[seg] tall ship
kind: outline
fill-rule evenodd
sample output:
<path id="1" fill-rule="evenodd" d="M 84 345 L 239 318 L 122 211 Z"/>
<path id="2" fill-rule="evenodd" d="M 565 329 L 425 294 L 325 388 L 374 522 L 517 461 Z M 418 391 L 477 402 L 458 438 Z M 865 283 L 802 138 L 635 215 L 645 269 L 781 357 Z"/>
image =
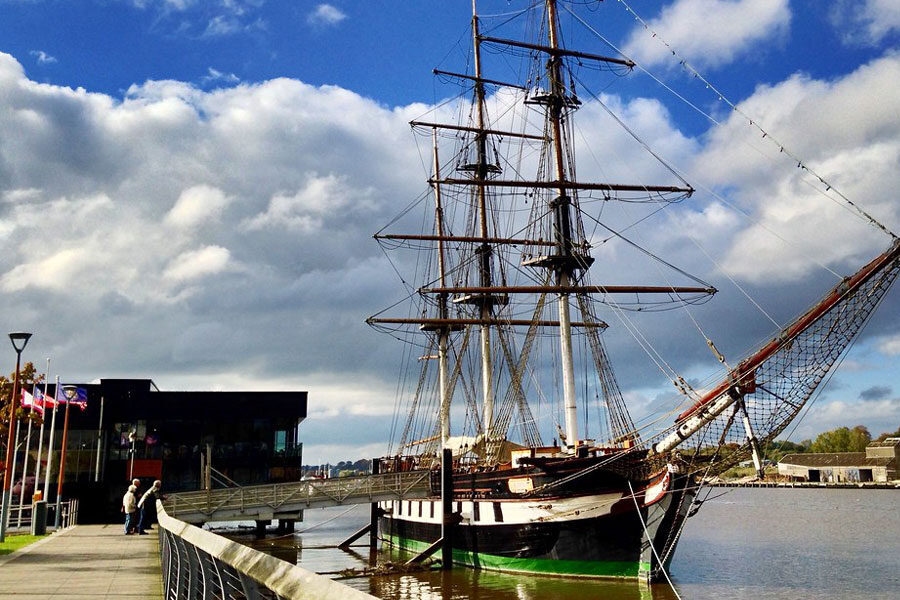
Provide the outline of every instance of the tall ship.
<path id="1" fill-rule="evenodd" d="M 797 417 L 853 341 L 897 277 L 900 246 L 892 235 L 887 250 L 830 289 L 814 304 L 737 362 L 727 359 L 697 323 L 698 335 L 722 366 L 715 378 L 693 386 L 661 356 L 642 317 L 665 329 L 664 311 L 682 311 L 693 323 L 718 290 L 700 278 L 642 247 L 630 233 L 680 202 L 689 202 L 696 189 L 618 117 L 595 88 L 629 75 L 636 63 L 610 46 L 607 53 L 568 47 L 561 23 L 575 21 L 593 29 L 571 10 L 585 4 L 550 1 L 508 3 L 508 13 L 492 16 L 488 29 L 473 0 L 466 68 L 434 71 L 439 80 L 459 85 L 463 92 L 411 123 L 428 170 L 428 189 L 374 237 L 391 257 L 406 295 L 400 302 L 369 318 L 369 324 L 407 343 L 391 455 L 377 460 L 381 472 L 430 469 L 437 475 L 442 456 L 451 456 L 452 481 L 434 476 L 431 495 L 380 504 L 379 535 L 387 544 L 420 552 L 440 538 L 445 511 L 439 495 L 445 489 L 453 516 L 452 561 L 476 568 L 570 576 L 656 579 L 664 574 L 687 518 L 699 508 L 698 493 L 705 481 L 750 458 L 761 472 L 764 448 Z M 614 327 L 628 331 L 656 370 L 645 375 L 648 383 L 667 377 L 675 388 L 667 407 L 635 421 L 612 368 L 616 360 L 604 339 Z M 619 152 L 627 158 L 638 155 L 653 181 L 643 181 L 635 166 L 635 180 L 619 179 L 624 169 L 606 169 L 589 136 L 575 124 L 579 108 L 622 129 L 615 134 L 635 148 Z M 647 258 L 658 281 L 628 282 L 638 272 L 611 244 Z M 600 19 L 607 3 L 593 3 L 589 18 Z M 486 72 L 487 63 L 503 67 L 503 73 Z"/>

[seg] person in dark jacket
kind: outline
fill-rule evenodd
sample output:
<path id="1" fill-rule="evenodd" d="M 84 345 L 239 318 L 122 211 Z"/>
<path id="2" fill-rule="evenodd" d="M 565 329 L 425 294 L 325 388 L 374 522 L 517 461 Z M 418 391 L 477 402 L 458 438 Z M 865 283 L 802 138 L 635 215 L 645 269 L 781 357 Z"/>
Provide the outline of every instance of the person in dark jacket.
<path id="1" fill-rule="evenodd" d="M 157 515 L 156 508 L 156 500 L 158 499 L 161 486 L 161 480 L 155 480 L 153 484 L 143 495 L 137 505 L 140 512 L 140 518 L 137 527 L 139 534 L 146 534 L 145 529 L 151 529 L 153 524 L 156 520 Z"/>

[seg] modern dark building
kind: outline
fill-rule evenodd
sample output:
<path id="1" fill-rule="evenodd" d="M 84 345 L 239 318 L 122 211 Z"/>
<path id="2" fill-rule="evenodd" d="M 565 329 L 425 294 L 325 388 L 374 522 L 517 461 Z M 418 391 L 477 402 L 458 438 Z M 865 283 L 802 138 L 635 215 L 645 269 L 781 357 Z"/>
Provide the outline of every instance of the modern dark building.
<path id="1" fill-rule="evenodd" d="M 87 391 L 88 402 L 84 411 L 72 404 L 69 409 L 69 425 L 63 497 L 80 497 L 80 517 L 83 522 L 102 521 L 119 514 L 119 504 L 131 478 L 141 478 L 143 490 L 155 479 L 163 480 L 163 492 L 202 489 L 204 482 L 204 462 L 209 455 L 215 479 L 244 485 L 296 480 L 301 478 L 302 450 L 298 428 L 307 415 L 307 391 L 258 392 L 198 391 L 161 391 L 149 379 L 101 379 L 99 383 L 77 384 Z M 60 406 L 56 419 L 56 448 L 60 444 L 64 407 Z M 45 437 L 51 414 L 45 414 Z"/>

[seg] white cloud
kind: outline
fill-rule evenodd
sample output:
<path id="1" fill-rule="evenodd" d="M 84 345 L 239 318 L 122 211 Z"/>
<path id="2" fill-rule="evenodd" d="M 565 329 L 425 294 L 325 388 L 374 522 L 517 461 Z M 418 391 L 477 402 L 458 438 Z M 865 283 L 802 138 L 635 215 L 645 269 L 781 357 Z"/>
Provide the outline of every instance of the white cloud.
<path id="1" fill-rule="evenodd" d="M 176 203 L 168 213 L 165 218 L 166 223 L 179 227 L 194 227 L 209 221 L 218 221 L 224 208 L 231 202 L 220 189 L 206 185 L 197 185 L 184 190 L 180 195 Z"/>
<path id="2" fill-rule="evenodd" d="M 163 272 L 163 277 L 177 281 L 183 281 L 220 273 L 228 267 L 231 253 L 225 248 L 218 246 L 207 246 L 200 249 L 182 253 L 173 259 Z"/>
<path id="3" fill-rule="evenodd" d="M 14 57 L 0 56 L 0 172 L 0 251 L 5 258 L 0 275 L 0 297 L 19 323 L 51 334 L 35 335 L 34 347 L 57 344 L 54 355 L 70 364 L 71 371 L 92 379 L 115 363 L 119 372 L 161 377 L 191 369 L 173 358 L 172 341 L 196 323 L 226 323 L 237 331 L 233 351 L 217 358 L 217 368 L 243 370 L 249 360 L 266 376 L 313 370 L 349 361 L 373 369 L 373 349 L 383 341 L 364 324 L 366 313 L 389 301 L 384 273 L 390 269 L 370 239 L 373 228 L 397 210 L 399 198 L 415 197 L 423 185 L 420 169 L 397 169 L 397 165 L 420 164 L 406 124 L 422 106 L 390 110 L 351 92 L 334 87 L 313 87 L 288 78 L 207 91 L 176 81 L 153 81 L 130 87 L 123 99 L 30 81 Z M 76 336 L 98 350 L 89 356 L 59 341 Z M 300 334 L 335 341 L 327 346 L 297 343 Z M 318 289 L 321 282 L 354 287 L 331 293 Z M 96 332 L 84 326 L 102 316 L 104 327 Z M 306 218 L 320 226 L 298 228 Z M 342 341 L 345 335 L 355 339 L 348 348 Z"/>
<path id="4" fill-rule="evenodd" d="M 841 427 L 852 427 L 859 424 L 867 427 L 873 436 L 877 436 L 882 432 L 895 430 L 897 417 L 900 412 L 900 398 L 886 398 L 879 400 L 867 401 L 863 403 L 838 400 L 816 403 L 803 420 L 796 424 L 796 431 L 789 437 L 793 441 L 800 441 L 804 439 L 814 439 L 819 433 Z M 790 432 L 792 427 L 786 431 Z"/>
<path id="5" fill-rule="evenodd" d="M 283 229 L 309 233 L 322 227 L 326 218 L 340 218 L 340 214 L 352 204 L 354 211 L 363 212 L 372 207 L 369 200 L 373 190 L 360 190 L 348 185 L 347 178 L 334 175 L 320 176 L 313 173 L 307 175 L 302 188 L 292 195 L 278 194 L 272 197 L 265 212 L 261 213 L 246 221 L 245 225 L 249 230 L 272 229 Z"/>
<path id="6" fill-rule="evenodd" d="M 636 27 L 624 47 L 624 53 L 646 66 L 662 63 L 673 58 L 670 50 L 664 46 L 660 39 L 664 40 L 682 56 L 697 67 L 714 67 L 729 63 L 739 55 L 757 47 L 765 40 L 771 40 L 785 34 L 790 23 L 791 15 L 788 0 L 677 0 L 662 9 L 660 16 L 648 21 L 648 27 L 659 35 L 655 37 L 641 26 Z"/>
<path id="7" fill-rule="evenodd" d="M 878 345 L 878 350 L 883 354 L 889 356 L 900 356 L 900 334 L 891 336 L 881 339 Z"/>
<path id="8" fill-rule="evenodd" d="M 227 15 L 218 15 L 209 20 L 203 35 L 209 37 L 222 36 L 232 34 L 241 30 L 243 26 L 241 22 L 237 18 Z"/>
<path id="9" fill-rule="evenodd" d="M 877 44 L 890 34 L 900 31 L 900 4 L 894 0 L 864 0 L 863 2 L 847 0 L 836 0 L 832 5 L 830 12 L 831 21 L 844 42 L 849 44 L 870 45 Z"/>
<path id="10" fill-rule="evenodd" d="M 335 25 L 347 18 L 347 15 L 333 5 L 324 3 L 318 5 L 313 11 L 308 14 L 307 19 L 308 23 L 315 25 Z"/>
<path id="11" fill-rule="evenodd" d="M 37 62 L 40 64 L 50 64 L 58 62 L 56 58 L 52 56 L 41 50 L 33 50 L 29 52 L 30 55 L 35 57 Z"/>
<path id="12" fill-rule="evenodd" d="M 150 6 L 159 5 L 160 8 L 167 11 L 183 12 L 194 6 L 197 2 L 197 0 L 132 0 L 133 4 L 138 8 L 144 9 Z"/>
<path id="13" fill-rule="evenodd" d="M 233 73 L 225 73 L 211 67 L 208 67 L 208 74 L 201 77 L 201 82 L 204 83 L 219 82 L 219 81 L 230 84 L 239 83 L 241 79 Z"/>
<path id="14" fill-rule="evenodd" d="M 877 234 L 839 199 L 832 201 L 821 193 L 825 186 L 809 186 L 807 182 L 816 182 L 748 124 L 745 118 L 735 113 L 720 126 L 713 129 L 693 169 L 700 181 L 716 186 L 755 220 L 736 234 L 733 245 L 724 251 L 723 266 L 733 275 L 754 281 L 797 280 L 819 268 L 817 262 L 841 269 L 854 266 L 887 246 L 887 240 Z M 857 200 L 866 210 L 895 230 L 900 222 L 900 208 L 893 200 L 893 192 L 900 184 L 900 173 L 895 166 L 900 162 L 900 98 L 892 91 L 900 87 L 900 55 L 889 54 L 833 81 L 819 81 L 800 74 L 773 86 L 762 86 L 739 106 L 743 112 L 751 116 L 847 197 Z M 786 245 L 780 238 L 791 240 L 797 245 Z"/>

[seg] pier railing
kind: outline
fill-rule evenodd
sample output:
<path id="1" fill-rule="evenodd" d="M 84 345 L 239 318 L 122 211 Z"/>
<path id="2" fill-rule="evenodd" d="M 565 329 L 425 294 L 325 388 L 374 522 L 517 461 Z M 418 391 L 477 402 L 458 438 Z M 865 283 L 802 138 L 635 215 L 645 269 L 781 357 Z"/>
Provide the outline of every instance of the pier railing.
<path id="1" fill-rule="evenodd" d="M 8 522 L 9 528 L 20 529 L 26 529 L 31 528 L 33 519 L 33 505 L 24 505 L 22 506 L 11 506 Z M 73 526 L 77 524 L 79 499 L 71 499 L 60 503 L 59 507 L 60 513 L 59 528 L 64 529 Z M 47 506 L 46 518 L 48 526 L 55 524 L 55 516 L 56 504 L 52 503 Z"/>
<path id="2" fill-rule="evenodd" d="M 282 483 L 167 494 L 165 505 L 168 514 L 188 522 L 242 519 L 269 519 L 291 514 L 305 509 L 393 500 L 430 494 L 430 470 L 415 471 Z"/>
<path id="3" fill-rule="evenodd" d="M 165 600 L 326 600 L 330 599 L 353 600 L 376 600 L 373 596 L 346 586 L 336 581 L 242 545 L 169 516 L 162 503 L 157 502 L 161 560 Z"/>

